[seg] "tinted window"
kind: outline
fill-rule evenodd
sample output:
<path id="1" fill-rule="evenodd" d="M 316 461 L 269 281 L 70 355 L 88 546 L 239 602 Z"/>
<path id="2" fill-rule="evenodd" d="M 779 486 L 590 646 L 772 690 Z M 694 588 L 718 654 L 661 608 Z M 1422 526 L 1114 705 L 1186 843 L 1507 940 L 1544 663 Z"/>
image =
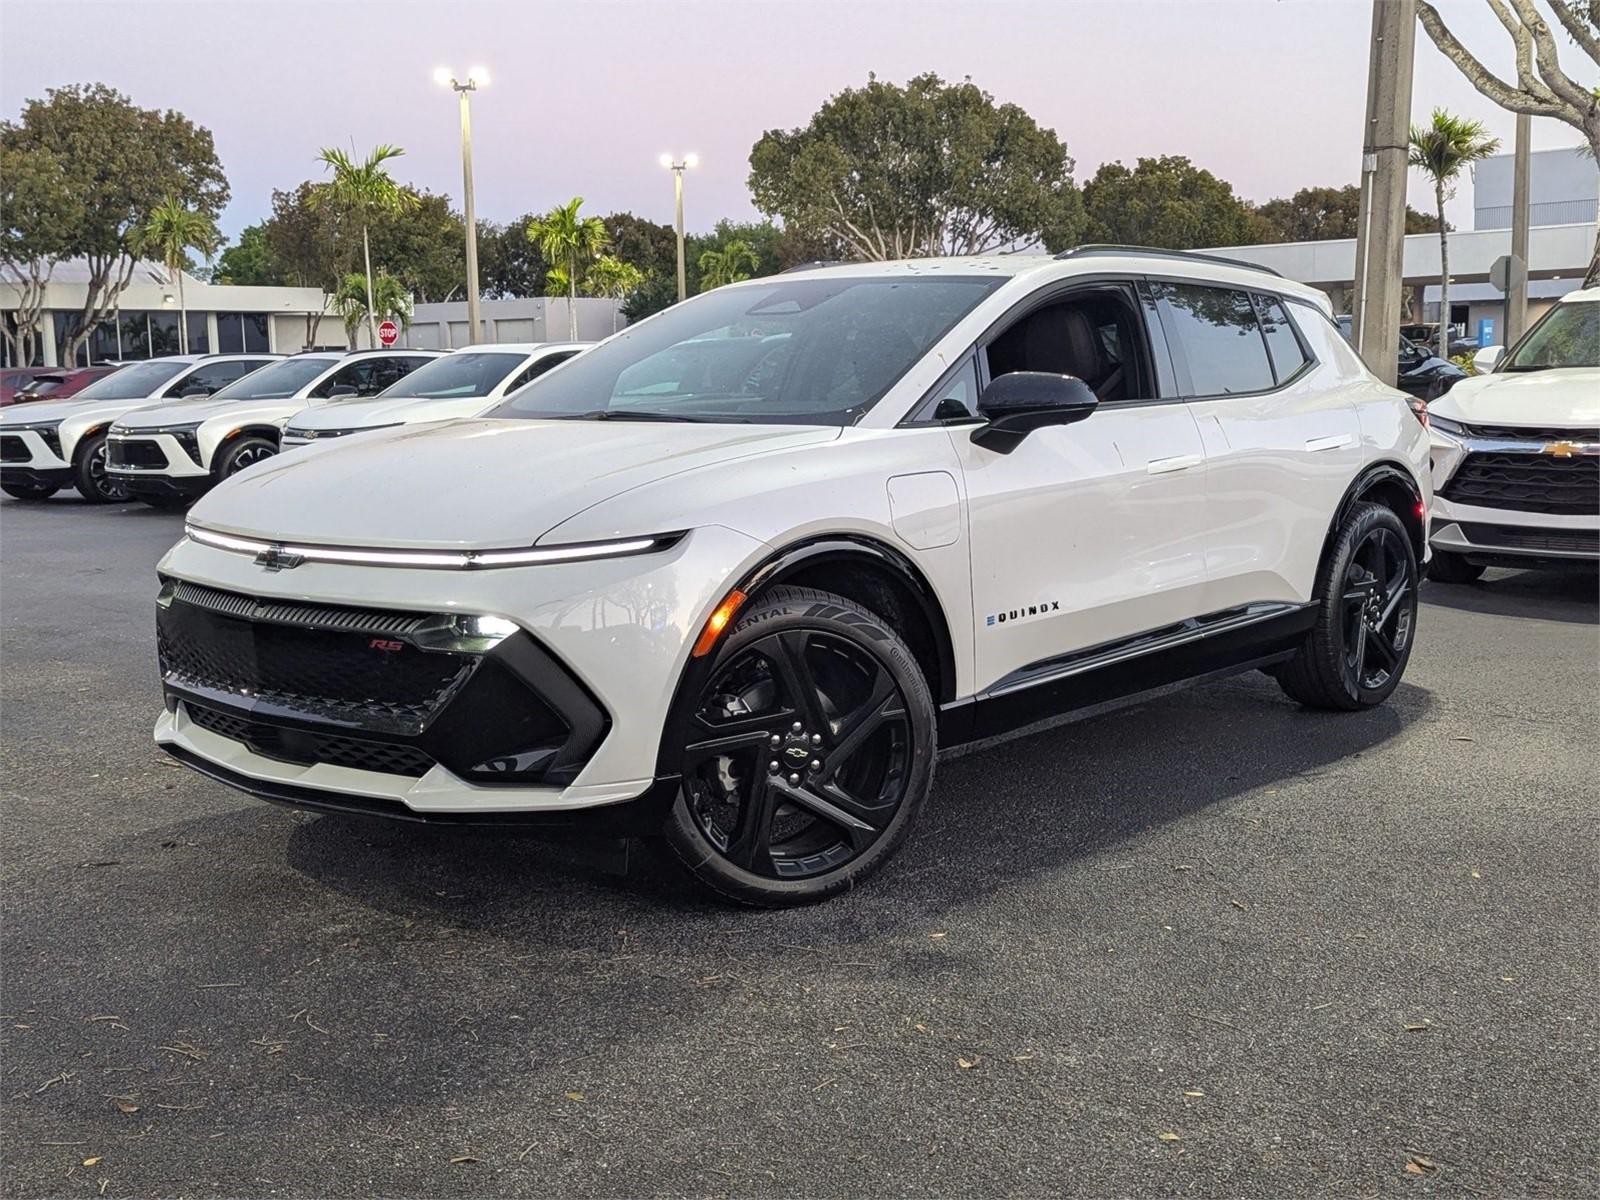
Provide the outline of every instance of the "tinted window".
<path id="1" fill-rule="evenodd" d="M 272 362 L 217 393 L 215 399 L 244 400 L 286 399 L 294 396 L 330 367 L 337 360 L 320 356 L 299 356 Z"/>
<path id="2" fill-rule="evenodd" d="M 1257 295 L 1256 302 L 1272 365 L 1278 383 L 1282 384 L 1301 370 L 1308 360 L 1282 304 L 1274 297 Z"/>
<path id="3" fill-rule="evenodd" d="M 316 387 L 311 394 L 319 398 L 328 397 L 334 388 L 354 387 L 358 397 L 368 397 L 378 394 L 404 377 L 415 367 L 426 360 L 404 357 L 374 358 L 360 359 L 349 363 Z"/>
<path id="4" fill-rule="evenodd" d="M 818 278 L 779 278 L 703 293 L 623 332 L 527 387 L 490 414 L 499 417 L 579 417 L 597 414 L 644 419 L 844 425 L 863 414 L 962 317 L 1004 281 L 998 278 L 829 275 Z"/>
<path id="5" fill-rule="evenodd" d="M 1513 350 L 1499 371 L 1521 372 L 1555 368 L 1600 367 L 1600 301 L 1566 301 L 1555 305 L 1529 332 Z"/>
<path id="6" fill-rule="evenodd" d="M 203 389 L 209 394 L 217 393 L 230 384 L 262 366 L 263 360 L 232 360 L 203 365 L 187 376 L 173 384 L 166 395 L 179 396 L 196 389 Z"/>
<path id="7" fill-rule="evenodd" d="M 123 367 L 114 373 L 92 383 L 76 394 L 76 398 L 87 400 L 130 399 L 147 397 L 154 393 L 164 384 L 190 365 L 185 362 L 153 361 Z"/>
<path id="8" fill-rule="evenodd" d="M 533 363 L 517 376 L 507 389 L 508 393 L 519 389 L 561 363 L 566 361 L 575 355 L 577 351 L 549 355 Z"/>
<path id="9" fill-rule="evenodd" d="M 525 362 L 526 355 L 519 352 L 457 352 L 430 361 L 395 384 L 388 394 L 388 398 L 423 399 L 445 399 L 485 397 L 514 370 Z"/>
<path id="10" fill-rule="evenodd" d="M 1191 381 L 1190 394 L 1198 396 L 1222 395 L 1269 390 L 1276 385 L 1249 293 L 1243 291 L 1187 284 L 1157 284 L 1157 288 L 1166 305 L 1169 321 L 1186 359 Z"/>

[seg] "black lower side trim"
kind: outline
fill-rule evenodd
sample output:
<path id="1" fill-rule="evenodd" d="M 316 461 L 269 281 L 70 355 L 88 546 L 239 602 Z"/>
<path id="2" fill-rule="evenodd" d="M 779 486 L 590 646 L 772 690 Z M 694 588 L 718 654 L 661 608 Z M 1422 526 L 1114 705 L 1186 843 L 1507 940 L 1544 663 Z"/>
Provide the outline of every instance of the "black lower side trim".
<path id="1" fill-rule="evenodd" d="M 512 827 L 599 836 L 644 836 L 658 832 L 678 794 L 681 782 L 677 776 L 657 778 L 641 796 L 628 801 L 581 809 L 510 813 L 498 812 L 421 813 L 393 800 L 347 794 L 253 778 L 220 766 L 176 744 L 162 743 L 160 748 L 186 766 L 211 779 L 265 801 L 315 812 L 368 816 L 432 825 Z"/>
<path id="2" fill-rule="evenodd" d="M 67 487 L 73 483 L 73 472 L 70 467 L 42 469 L 4 464 L 0 464 L 0 482 L 32 487 L 37 486 Z"/>
<path id="3" fill-rule="evenodd" d="M 138 497 L 150 496 L 161 499 L 172 498 L 191 499 L 199 497 L 209 490 L 216 482 L 211 476 L 171 477 L 122 472 L 112 469 L 107 474 L 126 489 L 131 496 Z"/>
<path id="4" fill-rule="evenodd" d="M 1179 684 L 1223 676 L 1280 661 L 1291 655 L 1316 620 L 1315 606 L 1303 606 L 1246 623 L 1227 625 L 1198 637 L 1166 646 L 1142 636 L 1126 642 L 1130 657 L 1116 658 L 1114 648 L 1102 648 L 1077 656 L 1082 668 L 1066 660 L 1057 674 L 1046 663 L 1015 673 L 1000 688 L 940 708 L 939 743 L 942 749 L 999 737 L 1045 722 L 1095 714 L 1114 702 L 1128 703 Z"/>

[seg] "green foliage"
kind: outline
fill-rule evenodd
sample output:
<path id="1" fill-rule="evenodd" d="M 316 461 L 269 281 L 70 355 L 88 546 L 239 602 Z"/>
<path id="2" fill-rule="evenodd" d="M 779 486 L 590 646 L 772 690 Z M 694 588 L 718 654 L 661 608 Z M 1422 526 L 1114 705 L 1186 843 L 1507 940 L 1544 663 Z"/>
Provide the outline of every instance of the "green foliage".
<path id="1" fill-rule="evenodd" d="M 320 185 L 305 180 L 292 191 L 274 191 L 272 195 L 272 215 L 264 226 L 265 239 L 273 265 L 287 285 L 320 287 L 328 293 L 336 290 L 343 274 L 354 263 L 354 245 L 340 245 L 337 211 L 318 201 Z"/>
<path id="2" fill-rule="evenodd" d="M 210 132 L 180 114 L 137 108 L 126 96 L 100 83 L 47 90 L 45 98 L 26 101 L 19 120 L 0 124 L 0 148 L 9 163 L 22 163 L 26 170 L 24 190 L 42 187 L 47 191 L 29 196 L 27 212 L 54 211 L 57 222 L 46 238 L 50 255 L 85 258 L 88 273 L 85 301 L 61 354 L 68 361 L 113 311 L 134 267 L 133 237 L 165 197 L 175 197 L 181 204 L 214 220 L 229 200 L 229 189 Z M 8 211 L 5 221 L 9 239 L 20 239 L 27 223 L 14 223 Z"/>
<path id="3" fill-rule="evenodd" d="M 336 147 L 322 149 L 317 157 L 333 175 L 314 195 L 315 202 L 331 206 L 352 217 L 357 225 L 366 228 L 376 217 L 403 209 L 415 202 L 413 195 L 394 181 L 384 164 L 405 154 L 402 148 L 383 143 L 373 149 L 362 161 Z"/>
<path id="4" fill-rule="evenodd" d="M 465 222 L 459 213 L 452 211 L 448 197 L 427 192 L 411 193 L 413 199 L 402 207 L 376 213 L 369 232 L 374 261 L 382 264 L 383 270 L 399 279 L 412 291 L 419 302 L 437 302 L 465 298 Z"/>
<path id="5" fill-rule="evenodd" d="M 587 282 L 590 292 L 597 296 L 623 301 L 644 282 L 644 273 L 637 267 L 614 256 L 602 254 L 589 266 Z"/>
<path id="6" fill-rule="evenodd" d="M 131 242 L 134 252 L 144 258 L 158 258 L 174 274 L 193 265 L 188 252 L 197 249 L 208 261 L 222 241 L 214 220 L 205 213 L 189 208 L 174 196 L 168 196 L 155 206 L 144 224 L 135 229 Z"/>
<path id="7" fill-rule="evenodd" d="M 533 218 L 528 222 L 526 236 L 553 272 L 559 268 L 562 273 L 562 286 L 558 289 L 547 282 L 547 294 L 556 294 L 562 290 L 574 295 L 588 267 L 609 245 L 609 234 L 600 218 L 580 216 L 582 197 L 575 197 L 565 205 L 557 205 L 544 215 Z"/>
<path id="8" fill-rule="evenodd" d="M 56 264 L 70 253 L 72 232 L 83 222 L 82 200 L 62 185 L 64 166 L 57 154 L 42 146 L 16 148 L 0 140 L 0 275 L 17 290 L 11 321 L 2 326 L 15 363 L 32 363 L 47 284 Z"/>
<path id="9" fill-rule="evenodd" d="M 495 299 L 543 296 L 546 286 L 546 266 L 537 249 L 526 236 L 526 228 L 536 214 L 527 214 L 503 226 L 486 221 L 479 221 L 478 246 L 480 289 L 483 297 Z"/>
<path id="10" fill-rule="evenodd" d="M 267 222 L 261 222 L 241 229 L 238 243 L 224 249 L 218 257 L 210 275 L 210 281 L 217 284 L 249 286 L 277 286 L 286 283 L 283 272 L 275 260 L 267 234 Z"/>
<path id="11" fill-rule="evenodd" d="M 1290 197 L 1273 199 L 1259 206 L 1257 213 L 1265 224 L 1268 240 L 1274 242 L 1294 242 L 1353 238 L 1357 235 L 1361 188 L 1353 184 L 1341 188 L 1325 187 L 1303 188 Z M 1438 229 L 1438 219 L 1407 206 L 1405 228 L 1408 234 L 1434 232 Z"/>
<path id="12" fill-rule="evenodd" d="M 1259 239 L 1265 228 L 1248 203 L 1236 196 L 1231 185 L 1180 155 L 1139 159 L 1131 170 L 1120 162 L 1105 163 L 1083 187 L 1083 200 L 1088 216 L 1090 241 L 1173 249 L 1246 244 Z"/>
<path id="13" fill-rule="evenodd" d="M 343 278 L 333 296 L 333 308 L 342 320 L 350 346 L 355 347 L 357 331 L 362 323 L 367 323 L 375 329 L 376 323 L 388 319 L 394 320 L 404 329 L 410 326 L 413 309 L 412 300 L 403 282 L 387 273 L 378 273 L 369 292 L 367 277 L 360 272 L 351 272 Z"/>
<path id="14" fill-rule="evenodd" d="M 761 265 L 760 258 L 747 242 L 740 239 L 732 239 L 719 249 L 708 249 L 699 254 L 698 261 L 701 276 L 700 291 L 707 291 L 731 283 L 749 279 Z"/>
<path id="15" fill-rule="evenodd" d="M 804 128 L 767 131 L 751 150 L 749 185 L 758 208 L 801 236 L 837 245 L 848 258 L 881 259 L 919 255 L 966 254 L 1039 244 L 1054 249 L 1076 242 L 1083 226 L 1082 205 L 1072 179 L 1073 162 L 1062 142 L 1015 104 L 1001 104 L 968 80 L 948 86 L 935 74 L 923 74 L 901 87 L 870 78 L 865 87 L 845 90 L 828 100 Z"/>
<path id="16" fill-rule="evenodd" d="M 1499 140 L 1489 136 L 1483 122 L 1459 117 L 1436 107 L 1427 126 L 1413 125 L 1410 130 L 1408 160 L 1411 166 L 1418 168 L 1440 188 L 1446 189 L 1444 198 L 1449 199 L 1451 186 L 1466 166 L 1495 154 L 1500 146 Z"/>

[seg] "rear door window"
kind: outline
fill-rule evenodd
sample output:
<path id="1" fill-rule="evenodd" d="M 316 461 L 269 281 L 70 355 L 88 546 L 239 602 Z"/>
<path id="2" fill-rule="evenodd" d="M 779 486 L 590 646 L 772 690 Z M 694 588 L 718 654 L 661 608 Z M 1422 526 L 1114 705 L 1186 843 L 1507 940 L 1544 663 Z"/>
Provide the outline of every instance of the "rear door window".
<path id="1" fill-rule="evenodd" d="M 1273 390 L 1276 382 L 1267 348 L 1250 294 L 1243 290 L 1183 283 L 1156 283 L 1152 286 L 1160 299 L 1164 322 L 1185 358 L 1190 378 L 1188 393 L 1193 396 L 1216 396 Z"/>

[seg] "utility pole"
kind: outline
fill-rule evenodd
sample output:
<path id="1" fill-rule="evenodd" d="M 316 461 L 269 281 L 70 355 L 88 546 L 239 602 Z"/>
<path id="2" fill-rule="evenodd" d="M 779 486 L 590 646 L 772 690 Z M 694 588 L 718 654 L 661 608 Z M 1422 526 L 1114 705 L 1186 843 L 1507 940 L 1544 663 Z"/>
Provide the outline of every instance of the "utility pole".
<path id="1" fill-rule="evenodd" d="M 469 96 L 489 84 L 488 72 L 482 67 L 472 68 L 465 80 L 457 80 L 448 68 L 441 67 L 434 72 L 435 81 L 441 86 L 450 88 L 458 94 L 464 183 L 464 208 L 467 290 L 466 299 L 469 330 L 468 344 L 478 343 L 483 337 L 481 321 L 472 157 L 472 146 Z"/>
<path id="2" fill-rule="evenodd" d="M 1360 268 L 1355 283 L 1358 304 L 1352 319 L 1357 351 L 1376 376 L 1392 386 L 1396 382 L 1404 264 L 1404 231 L 1409 121 L 1412 97 L 1412 73 L 1416 17 L 1415 0 L 1374 0 L 1365 125 L 1363 137 L 1363 183 L 1356 256 Z"/>
<path id="3" fill-rule="evenodd" d="M 1500 344 L 1511 347 L 1527 326 L 1527 273 L 1530 211 L 1531 117 L 1523 112 L 1516 116 L 1511 235 L 1511 256 L 1524 267 L 1518 271 L 1514 262 L 1509 281 L 1511 285 L 1506 294 L 1504 329 Z"/>
<path id="4" fill-rule="evenodd" d="M 661 167 L 673 171 L 675 178 L 676 245 L 676 266 L 677 298 L 680 302 L 686 298 L 686 256 L 683 193 L 684 171 L 698 166 L 698 156 L 691 153 L 678 160 L 671 153 L 663 153 L 659 159 Z"/>

